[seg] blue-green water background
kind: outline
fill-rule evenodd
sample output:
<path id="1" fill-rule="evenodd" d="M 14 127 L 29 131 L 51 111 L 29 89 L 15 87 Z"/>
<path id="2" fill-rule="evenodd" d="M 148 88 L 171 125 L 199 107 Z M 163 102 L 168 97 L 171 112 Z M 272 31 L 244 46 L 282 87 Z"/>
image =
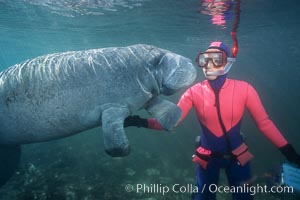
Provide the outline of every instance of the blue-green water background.
<path id="1" fill-rule="evenodd" d="M 112 159 L 104 153 L 101 128 L 97 128 L 78 135 L 60 140 L 45 143 L 25 145 L 19 170 L 6 186 L 0 189 L 0 199 L 152 199 L 189 199 L 189 193 L 179 194 L 170 193 L 164 196 L 160 194 L 147 194 L 127 193 L 123 187 L 127 184 L 160 184 L 170 186 L 176 184 L 194 184 L 195 166 L 190 160 L 194 150 L 194 139 L 199 133 L 200 129 L 193 110 L 181 125 L 171 133 L 160 132 L 139 128 L 127 128 L 126 131 L 132 146 L 132 152 L 128 157 L 121 159 Z M 139 43 L 147 43 L 179 53 L 194 60 L 197 52 L 205 49 L 212 40 L 222 40 L 232 46 L 230 34 L 232 20 L 227 22 L 226 29 L 211 24 L 210 17 L 199 13 L 200 2 L 196 0 L 160 0 L 130 1 L 127 6 L 121 5 L 109 6 L 105 9 L 100 7 L 92 8 L 94 13 L 89 13 L 80 7 L 79 12 L 32 4 L 33 1 L 1 0 L 0 5 L 0 70 L 5 69 L 9 66 L 40 55 L 57 52 L 116 46 L 124 46 Z M 241 19 L 238 30 L 239 50 L 237 61 L 229 72 L 229 77 L 248 81 L 257 89 L 269 115 L 288 140 L 300 151 L 299 114 L 300 49 L 300 19 L 297 15 L 300 11 L 300 1 L 292 0 L 248 0 L 241 3 Z M 252 164 L 254 174 L 260 177 L 275 164 L 285 161 L 278 151 L 258 130 L 247 113 L 242 126 L 247 138 L 250 149 L 256 156 Z M 256 199 L 277 199 L 270 195 L 258 194 Z M 176 103 L 183 91 L 168 98 Z M 198 82 L 204 78 L 199 69 Z M 220 195 L 220 199 L 229 199 L 229 195 Z M 142 110 L 139 114 L 147 116 Z M 227 183 L 222 178 L 221 183 Z"/>

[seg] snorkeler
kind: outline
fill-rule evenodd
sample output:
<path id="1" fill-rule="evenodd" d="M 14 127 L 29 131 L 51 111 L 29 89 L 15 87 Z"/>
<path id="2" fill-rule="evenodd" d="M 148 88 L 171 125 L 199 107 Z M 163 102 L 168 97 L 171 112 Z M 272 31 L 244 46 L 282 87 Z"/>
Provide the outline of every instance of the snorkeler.
<path id="1" fill-rule="evenodd" d="M 224 169 L 230 186 L 238 186 L 252 179 L 250 168 L 250 161 L 253 157 L 243 139 L 240 133 L 242 118 L 246 107 L 258 128 L 283 154 L 289 161 L 300 166 L 300 156 L 283 136 L 268 116 L 255 89 L 247 82 L 227 78 L 227 74 L 235 60 L 230 54 L 228 47 L 223 42 L 212 42 L 208 49 L 204 52 L 198 54 L 197 59 L 198 66 L 201 67 L 206 78 L 203 82 L 197 83 L 185 91 L 181 97 L 177 105 L 182 111 L 182 115 L 177 125 L 184 119 L 191 108 L 194 108 L 199 122 L 202 128 L 200 135 L 199 147 L 197 147 L 193 160 L 197 164 L 197 185 L 199 193 L 192 194 L 194 200 L 216 200 L 216 193 L 211 193 L 207 186 L 218 183 L 220 169 Z M 135 116 L 129 116 L 124 123 L 124 127 L 131 126 L 143 127 L 153 129 L 163 130 L 155 118 L 145 119 Z M 253 194 L 240 192 L 242 193 L 232 193 L 232 199 L 245 200 L 253 199 Z"/>

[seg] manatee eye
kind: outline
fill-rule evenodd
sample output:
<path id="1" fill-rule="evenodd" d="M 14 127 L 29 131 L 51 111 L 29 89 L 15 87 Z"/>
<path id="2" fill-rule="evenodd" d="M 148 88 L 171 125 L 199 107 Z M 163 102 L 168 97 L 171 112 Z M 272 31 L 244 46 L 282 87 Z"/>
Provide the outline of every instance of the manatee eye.
<path id="1" fill-rule="evenodd" d="M 156 57 L 153 62 L 154 67 L 155 66 L 158 66 L 161 60 L 161 58 L 158 58 Z"/>

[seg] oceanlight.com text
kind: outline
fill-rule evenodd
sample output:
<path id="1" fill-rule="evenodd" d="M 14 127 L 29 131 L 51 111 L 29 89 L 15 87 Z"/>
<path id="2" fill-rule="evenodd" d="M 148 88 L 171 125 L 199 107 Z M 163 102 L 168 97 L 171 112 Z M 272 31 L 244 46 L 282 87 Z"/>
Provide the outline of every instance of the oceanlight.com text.
<path id="1" fill-rule="evenodd" d="M 203 188 L 198 188 L 196 185 L 190 184 L 183 185 L 179 184 L 168 185 L 160 184 L 127 184 L 125 187 L 125 191 L 130 192 L 149 194 L 158 194 L 165 195 L 169 193 L 203 193 L 208 190 L 211 193 L 227 193 L 231 194 L 236 193 L 248 193 L 251 195 L 255 195 L 259 193 L 263 193 L 278 194 L 285 193 L 292 194 L 294 191 L 292 186 L 275 186 L 269 187 L 265 185 L 255 184 L 257 185 L 252 185 L 246 184 L 238 186 L 231 186 L 211 184 L 210 185 L 204 184 Z"/>
<path id="2" fill-rule="evenodd" d="M 230 194 L 237 193 L 248 193 L 251 195 L 255 195 L 259 193 L 264 193 L 277 194 L 288 193 L 292 194 L 293 192 L 293 187 L 291 186 L 275 186 L 269 187 L 265 185 L 255 184 L 257 185 L 252 185 L 246 184 L 238 186 L 219 186 L 215 184 L 210 184 L 212 185 L 204 185 L 202 189 L 202 192 L 208 187 L 209 192 L 214 193 L 232 193 Z"/>

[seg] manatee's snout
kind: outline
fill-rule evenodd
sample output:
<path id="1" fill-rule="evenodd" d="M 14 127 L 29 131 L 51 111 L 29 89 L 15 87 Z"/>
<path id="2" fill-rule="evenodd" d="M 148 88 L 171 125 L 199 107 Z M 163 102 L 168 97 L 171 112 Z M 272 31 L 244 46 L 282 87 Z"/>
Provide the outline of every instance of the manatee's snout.
<path id="1" fill-rule="evenodd" d="M 164 72 L 164 76 L 162 84 L 161 93 L 166 94 L 164 95 L 169 95 L 173 94 L 180 89 L 190 86 L 195 80 L 197 75 L 196 69 L 193 64 L 191 60 L 182 56 L 175 54 L 168 53 L 162 62 L 165 68 Z"/>
<path id="2" fill-rule="evenodd" d="M 113 157 L 124 157 L 128 155 L 129 155 L 130 151 L 131 151 L 130 146 L 129 146 L 125 148 L 121 147 L 116 147 L 108 149 L 105 149 L 105 152 L 109 155 Z"/>

